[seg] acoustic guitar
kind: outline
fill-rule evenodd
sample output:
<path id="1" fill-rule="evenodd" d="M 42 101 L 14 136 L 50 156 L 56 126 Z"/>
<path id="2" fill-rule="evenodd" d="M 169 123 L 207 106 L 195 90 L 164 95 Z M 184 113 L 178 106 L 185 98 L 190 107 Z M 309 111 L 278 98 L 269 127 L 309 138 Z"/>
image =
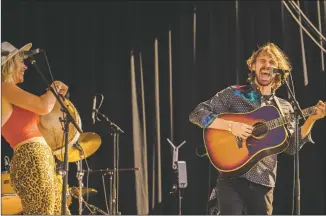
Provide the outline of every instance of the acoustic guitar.
<path id="1" fill-rule="evenodd" d="M 267 105 L 246 113 L 226 113 L 219 115 L 219 118 L 232 121 L 244 123 L 253 126 L 254 128 L 251 135 L 245 140 L 242 139 L 233 135 L 227 131 L 218 129 L 206 128 L 203 131 L 204 142 L 208 156 L 213 166 L 221 173 L 225 176 L 233 177 L 242 175 L 249 171 L 255 164 L 265 157 L 275 154 L 278 154 L 286 150 L 289 144 L 286 140 L 288 135 L 285 126 L 287 124 L 293 119 L 292 115 L 287 115 L 283 117 L 275 106 L 271 105 Z M 315 113 L 313 107 L 302 110 L 305 117 Z"/>

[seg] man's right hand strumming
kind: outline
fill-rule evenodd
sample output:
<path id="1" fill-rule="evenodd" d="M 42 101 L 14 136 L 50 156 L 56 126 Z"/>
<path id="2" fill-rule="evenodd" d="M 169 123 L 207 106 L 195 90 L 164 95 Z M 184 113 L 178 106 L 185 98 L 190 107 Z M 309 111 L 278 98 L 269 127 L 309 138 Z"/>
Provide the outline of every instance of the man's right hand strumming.
<path id="1" fill-rule="evenodd" d="M 251 134 L 253 129 L 253 127 L 249 125 L 243 123 L 225 120 L 220 118 L 216 118 L 209 127 L 210 128 L 219 129 L 228 131 L 235 136 L 239 137 L 243 139 L 247 139 Z"/>
<path id="2" fill-rule="evenodd" d="M 251 135 L 253 128 L 252 126 L 243 123 L 237 122 L 231 122 L 231 133 L 235 136 L 239 137 L 245 140 L 246 139 Z"/>

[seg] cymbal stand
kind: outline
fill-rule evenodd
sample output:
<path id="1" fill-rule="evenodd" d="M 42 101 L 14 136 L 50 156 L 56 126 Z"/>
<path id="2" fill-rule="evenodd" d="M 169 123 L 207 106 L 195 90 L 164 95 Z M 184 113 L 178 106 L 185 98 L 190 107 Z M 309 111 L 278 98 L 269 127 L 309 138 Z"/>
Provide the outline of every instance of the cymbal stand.
<path id="1" fill-rule="evenodd" d="M 110 132 L 110 135 L 113 135 L 114 144 L 113 157 L 113 181 L 111 190 L 112 200 L 112 207 L 110 210 L 112 215 L 116 215 L 120 214 L 118 211 L 118 193 L 119 187 L 118 189 L 119 177 L 119 171 L 118 173 L 119 167 L 119 137 L 120 133 L 124 133 L 124 131 L 118 126 L 114 123 L 105 115 L 100 112 L 96 109 L 95 108 L 95 113 L 100 116 L 108 123 L 111 128 L 112 132 Z"/>
<path id="2" fill-rule="evenodd" d="M 91 211 L 93 215 L 96 215 L 96 212 L 98 212 L 104 215 L 108 215 L 107 213 L 95 206 L 91 204 L 90 204 L 83 200 L 86 207 Z"/>
<path id="3" fill-rule="evenodd" d="M 177 148 L 168 138 L 167 140 L 170 144 L 173 150 L 173 155 L 172 168 L 177 174 L 177 183 L 173 185 L 172 192 L 170 193 L 174 193 L 176 189 L 177 191 L 178 189 L 178 214 L 181 215 L 182 213 L 182 197 L 183 199 L 182 193 L 182 189 L 186 188 L 187 186 L 187 181 L 186 162 L 184 161 L 179 161 L 178 158 L 179 148 L 187 142 L 185 141 L 183 141 Z"/>
<path id="4" fill-rule="evenodd" d="M 79 215 L 82 215 L 83 208 L 83 204 L 82 200 L 83 200 L 82 194 L 83 182 L 84 171 L 82 167 L 82 160 L 80 160 L 76 162 L 77 166 L 77 171 L 76 176 L 78 180 L 79 190 L 79 194 L 78 198 L 79 204 Z M 78 149 L 82 159 L 83 157 L 84 159 L 84 154 L 85 156 L 83 149 L 79 144 L 77 141 L 74 145 L 74 147 Z"/>
<path id="5" fill-rule="evenodd" d="M 110 193 L 111 191 L 109 198 L 109 214 L 111 214 L 112 216 L 113 208 L 113 201 L 114 199 L 112 191 L 113 189 L 113 177 L 114 173 L 113 171 L 109 171 L 111 172 L 102 173 L 102 176 L 109 175 L 110 189 Z"/>
<path id="6" fill-rule="evenodd" d="M 90 169 L 84 172 L 91 173 L 101 172 L 103 181 L 103 187 L 105 198 L 106 203 L 107 205 L 106 192 L 104 180 L 104 176 L 107 175 L 109 175 L 110 187 L 110 191 L 111 191 L 109 199 L 109 203 L 108 212 L 109 215 L 112 215 L 114 204 L 113 200 L 114 198 L 112 191 L 113 187 L 113 180 L 114 170 L 112 169 L 106 169 L 92 170 Z M 116 170 L 119 172 L 138 171 L 140 169 L 137 167 L 134 168 L 124 168 Z"/>

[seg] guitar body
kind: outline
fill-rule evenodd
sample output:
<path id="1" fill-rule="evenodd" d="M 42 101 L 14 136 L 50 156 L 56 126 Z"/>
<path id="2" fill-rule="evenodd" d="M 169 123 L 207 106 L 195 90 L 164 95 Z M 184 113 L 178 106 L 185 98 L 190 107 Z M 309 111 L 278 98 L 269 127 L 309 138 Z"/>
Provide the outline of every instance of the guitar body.
<path id="1" fill-rule="evenodd" d="M 243 141 L 228 132 L 228 131 L 208 128 L 204 129 L 204 141 L 208 156 L 213 166 L 225 176 L 239 176 L 247 172 L 260 160 L 267 156 L 280 153 L 286 150 L 288 146 L 288 142 L 286 142 L 287 134 L 286 130 L 284 126 L 281 126 L 274 129 L 268 130 L 258 136 L 251 136 L 246 140 Z M 221 114 L 219 118 L 232 121 L 244 123 L 253 126 L 260 125 L 265 122 L 280 117 L 280 113 L 276 107 L 268 105 L 247 113 Z"/>

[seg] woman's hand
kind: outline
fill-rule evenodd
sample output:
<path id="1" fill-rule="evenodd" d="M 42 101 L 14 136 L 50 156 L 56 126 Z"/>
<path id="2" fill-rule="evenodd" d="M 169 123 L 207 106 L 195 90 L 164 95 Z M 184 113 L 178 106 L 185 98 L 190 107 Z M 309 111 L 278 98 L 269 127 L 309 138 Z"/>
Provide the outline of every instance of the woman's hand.
<path id="1" fill-rule="evenodd" d="M 65 96 L 67 93 L 69 88 L 67 88 L 69 87 L 62 82 L 60 81 L 54 81 L 51 85 L 52 88 L 56 88 L 56 89 L 60 95 L 61 94 L 63 96 Z"/>

